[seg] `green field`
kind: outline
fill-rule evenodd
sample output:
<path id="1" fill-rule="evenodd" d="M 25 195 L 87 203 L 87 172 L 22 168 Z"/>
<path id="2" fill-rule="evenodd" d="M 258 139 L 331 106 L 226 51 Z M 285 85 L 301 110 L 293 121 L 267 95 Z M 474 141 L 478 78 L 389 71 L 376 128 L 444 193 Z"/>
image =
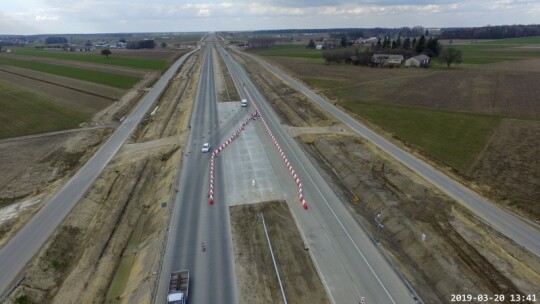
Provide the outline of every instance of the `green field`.
<path id="1" fill-rule="evenodd" d="M 506 39 L 490 40 L 484 41 L 480 41 L 479 44 L 504 44 L 508 45 L 512 44 L 517 45 L 525 45 L 540 44 L 540 36 L 535 36 L 531 37 L 511 38 Z"/>
<path id="2" fill-rule="evenodd" d="M 498 45 L 476 44 L 472 44 L 470 45 L 454 45 L 453 47 L 462 51 L 463 64 L 486 64 L 506 61 L 510 61 L 531 58 L 540 58 L 540 49 L 536 50 L 527 50 L 511 49 L 517 46 L 515 45 Z"/>
<path id="3" fill-rule="evenodd" d="M 105 85 L 125 89 L 129 89 L 139 82 L 141 78 L 124 75 L 101 72 L 69 67 L 22 60 L 17 60 L 0 57 L 0 64 L 9 65 L 57 75 L 71 78 Z"/>
<path id="4" fill-rule="evenodd" d="M 531 58 L 540 58 L 540 49 L 524 49 L 516 48 L 521 46 L 540 45 L 540 37 L 528 37 L 526 38 L 500 39 L 498 40 L 480 41 L 472 44 L 456 44 L 451 46 L 462 51 L 463 63 L 466 64 L 486 64 L 507 61 L 517 60 Z"/>
<path id="5" fill-rule="evenodd" d="M 463 172 L 467 172 L 488 141 L 493 131 L 501 121 L 502 117 L 440 111 L 409 107 L 389 105 L 381 105 L 351 102 L 346 102 L 341 104 L 347 109 L 363 117 L 376 124 L 381 126 L 401 139 L 421 148 L 429 154 Z"/>
<path id="6" fill-rule="evenodd" d="M 164 69 L 167 65 L 166 60 L 161 60 L 137 58 L 129 58 L 118 56 L 114 56 L 114 50 L 112 50 L 112 55 L 107 58 L 99 54 L 79 54 L 62 51 L 47 51 L 26 47 L 21 47 L 17 48 L 13 48 L 13 54 L 29 56 L 50 58 L 85 62 L 121 66 L 135 68 L 157 70 Z"/>
<path id="7" fill-rule="evenodd" d="M 74 111 L 57 105 L 39 96 L 24 90 L 18 89 L 11 86 L 0 84 L 0 122 L 0 138 L 5 138 L 47 132 L 75 128 L 81 123 L 88 119 L 89 115 Z"/>

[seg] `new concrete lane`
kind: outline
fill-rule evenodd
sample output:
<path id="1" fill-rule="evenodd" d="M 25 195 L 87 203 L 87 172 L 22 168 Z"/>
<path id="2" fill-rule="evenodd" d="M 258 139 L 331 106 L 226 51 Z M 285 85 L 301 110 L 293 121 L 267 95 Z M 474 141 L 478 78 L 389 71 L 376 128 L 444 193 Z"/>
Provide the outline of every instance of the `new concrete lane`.
<path id="1" fill-rule="evenodd" d="M 71 210 L 84 194 L 134 130 L 144 116 L 153 105 L 172 77 L 188 56 L 197 50 L 184 55 L 178 60 L 166 71 L 153 88 L 143 99 L 99 150 L 95 154 L 42 208 L 0 251 L 0 292 L 3 293 L 14 281 L 30 259 L 35 255 L 54 230 Z"/>
<path id="2" fill-rule="evenodd" d="M 208 43 L 191 118 L 191 130 L 181 170 L 178 191 L 175 199 L 165 254 L 155 303 L 166 303 L 169 275 L 173 271 L 186 269 L 190 271 L 190 280 L 189 303 L 238 303 L 237 297 L 232 244 L 230 229 L 228 207 L 220 198 L 224 175 L 220 161 L 216 158 L 215 167 L 216 174 L 215 183 L 215 205 L 209 205 L 208 194 L 210 153 L 201 153 L 202 143 L 209 142 L 214 147 L 218 146 L 223 139 L 224 130 L 230 123 L 221 125 L 218 116 L 214 77 L 212 51 L 213 45 Z M 202 252 L 202 242 L 206 243 L 206 251 Z"/>
<path id="3" fill-rule="evenodd" d="M 246 88 L 261 112 L 303 183 L 304 195 L 310 207 L 307 211 L 302 208 L 298 198 L 298 190 L 290 174 L 269 139 L 266 140 L 268 154 L 272 162 L 281 185 L 304 237 L 310 245 L 310 251 L 329 295 L 333 303 L 358 303 L 363 296 L 367 303 L 415 303 L 410 292 L 396 273 L 382 256 L 372 241 L 358 225 L 347 209 L 311 162 L 296 143 L 281 126 L 276 115 L 250 80 L 242 68 L 228 56 L 224 56 L 233 78 L 240 87 L 245 84 Z M 242 89 L 241 95 L 246 95 Z"/>
<path id="4" fill-rule="evenodd" d="M 282 72 L 277 68 L 254 56 L 250 56 L 295 88 L 324 108 L 350 127 L 356 132 L 382 149 L 396 159 L 411 169 L 472 211 L 472 212 L 491 226 L 530 251 L 540 257 L 540 231 L 538 225 L 522 218 L 497 206 L 431 166 L 410 154 L 402 150 L 349 116 L 310 90 L 299 82 Z"/>

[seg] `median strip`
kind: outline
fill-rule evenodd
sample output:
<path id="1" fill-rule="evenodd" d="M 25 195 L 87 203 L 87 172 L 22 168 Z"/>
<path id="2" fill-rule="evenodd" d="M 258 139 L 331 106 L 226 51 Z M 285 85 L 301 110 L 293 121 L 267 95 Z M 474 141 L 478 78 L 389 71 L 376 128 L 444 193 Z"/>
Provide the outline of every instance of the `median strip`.
<path id="1" fill-rule="evenodd" d="M 304 209 L 308 210 L 308 205 L 303 195 L 303 189 L 302 184 L 296 172 L 291 164 L 288 160 L 285 153 L 280 146 L 277 140 L 271 131 L 264 118 L 261 114 L 257 106 L 253 101 L 250 94 L 244 85 L 244 89 L 249 99 L 257 111 L 254 113 L 258 113 L 268 133 L 280 155 L 282 159 L 295 181 L 298 187 L 299 199 Z"/>
<path id="2" fill-rule="evenodd" d="M 214 195 L 213 191 L 214 177 L 214 163 L 215 159 L 219 153 L 223 151 L 232 141 L 239 137 L 240 132 L 244 130 L 245 126 L 252 120 L 259 115 L 257 110 L 249 116 L 232 135 L 232 136 L 216 149 L 212 152 L 211 156 L 210 167 L 210 172 L 209 195 L 209 202 L 211 206 L 214 202 Z"/>

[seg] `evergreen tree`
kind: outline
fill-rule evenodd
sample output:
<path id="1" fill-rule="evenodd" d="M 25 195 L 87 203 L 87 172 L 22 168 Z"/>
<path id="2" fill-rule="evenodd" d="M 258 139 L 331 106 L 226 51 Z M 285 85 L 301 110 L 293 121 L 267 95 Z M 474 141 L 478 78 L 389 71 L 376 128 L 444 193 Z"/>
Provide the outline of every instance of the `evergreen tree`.
<path id="1" fill-rule="evenodd" d="M 426 46 L 424 50 L 427 54 L 433 58 L 434 58 L 438 57 L 441 51 L 442 47 L 439 42 L 438 39 L 439 38 L 432 38 L 430 37 L 427 42 Z"/>
<path id="2" fill-rule="evenodd" d="M 411 48 L 411 42 L 410 38 L 405 38 L 403 42 L 402 48 L 406 50 L 410 50 Z"/>
<path id="3" fill-rule="evenodd" d="M 340 42 L 340 46 L 342 47 L 346 47 L 347 45 L 347 38 L 344 36 L 342 36 Z"/>
<path id="4" fill-rule="evenodd" d="M 423 52 L 426 46 L 426 40 L 424 35 L 423 34 L 417 42 L 414 48 L 415 52 L 418 53 L 418 54 Z"/>

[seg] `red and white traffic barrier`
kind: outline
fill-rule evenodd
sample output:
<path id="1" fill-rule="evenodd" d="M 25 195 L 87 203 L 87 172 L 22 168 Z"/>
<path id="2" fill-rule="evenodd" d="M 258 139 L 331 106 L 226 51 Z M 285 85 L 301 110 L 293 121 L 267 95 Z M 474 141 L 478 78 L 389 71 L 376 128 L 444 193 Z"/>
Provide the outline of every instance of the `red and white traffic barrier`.
<path id="1" fill-rule="evenodd" d="M 236 131 L 232 134 L 230 138 L 228 139 L 221 145 L 211 153 L 210 170 L 210 176 L 209 191 L 208 195 L 210 204 L 211 206 L 214 202 L 214 163 L 215 159 L 220 152 L 221 152 L 230 144 L 237 138 L 238 138 L 241 131 L 243 131 L 245 126 L 253 119 L 259 115 L 257 111 L 253 113 L 243 122 L 241 124 Z"/>
<path id="2" fill-rule="evenodd" d="M 285 164 L 289 170 L 295 181 L 297 185 L 299 193 L 299 199 L 304 209 L 308 210 L 308 205 L 303 196 L 303 191 L 302 184 L 296 173 L 287 158 L 284 152 L 281 148 L 277 140 L 271 131 L 264 118 L 261 114 L 257 106 L 254 102 L 244 85 L 244 90 L 250 100 L 252 105 L 255 107 L 256 111 L 255 113 L 258 113 L 260 118 L 277 150 Z"/>

